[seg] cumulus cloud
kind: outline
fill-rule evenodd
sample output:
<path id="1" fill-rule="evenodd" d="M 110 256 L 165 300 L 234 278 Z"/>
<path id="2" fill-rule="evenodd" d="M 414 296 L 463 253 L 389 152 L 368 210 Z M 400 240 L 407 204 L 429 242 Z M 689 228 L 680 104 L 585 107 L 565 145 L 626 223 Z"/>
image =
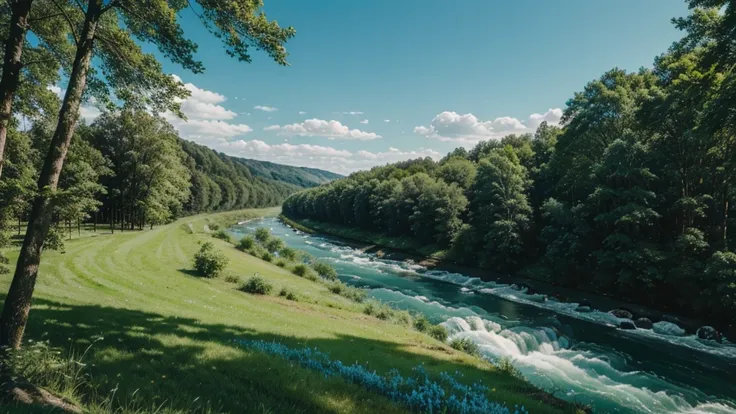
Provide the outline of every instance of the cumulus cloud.
<path id="1" fill-rule="evenodd" d="M 385 123 L 389 123 L 392 121 L 388 119 L 385 119 L 384 121 Z"/>
<path id="2" fill-rule="evenodd" d="M 351 129 L 337 121 L 333 120 L 329 121 L 317 119 L 308 119 L 301 123 L 296 123 L 282 126 L 278 125 L 274 125 L 264 128 L 265 131 L 276 131 L 279 135 L 286 136 L 302 136 L 325 137 L 333 140 L 337 139 L 344 140 L 371 140 L 381 138 L 381 136 L 375 133 L 362 131 L 357 129 Z"/>
<path id="3" fill-rule="evenodd" d="M 325 169 L 340 173 L 345 174 L 379 165 L 414 158 L 430 157 L 436 160 L 441 158 L 441 154 L 435 150 L 423 148 L 415 150 L 403 151 L 392 147 L 385 151 L 373 152 L 362 150 L 353 152 L 328 146 L 301 144 L 297 145 L 287 143 L 269 144 L 261 140 L 241 140 L 229 141 L 225 139 L 213 139 L 202 143 L 216 150 L 232 156 L 264 160 L 291 165 Z"/>
<path id="4" fill-rule="evenodd" d="M 498 139 L 509 134 L 533 133 L 540 124 L 545 121 L 552 125 L 558 125 L 563 111 L 558 108 L 549 110 L 543 114 L 532 114 L 526 122 L 512 117 L 501 117 L 487 121 L 480 121 L 473 113 L 462 114 L 452 111 L 445 111 L 435 116 L 428 126 L 418 126 L 413 129 L 415 133 L 426 137 L 444 141 L 472 144 L 481 140 Z"/>
<path id="5" fill-rule="evenodd" d="M 304 111 L 299 111 L 298 114 L 300 115 L 304 115 L 307 113 Z"/>
<path id="6" fill-rule="evenodd" d="M 365 119 L 359 122 L 362 124 L 369 124 L 369 120 L 367 119 Z"/>
<path id="7" fill-rule="evenodd" d="M 273 112 L 278 111 L 278 108 L 273 107 L 269 106 L 260 105 L 256 105 L 255 107 L 254 105 L 254 109 L 263 111 L 268 112 Z"/>

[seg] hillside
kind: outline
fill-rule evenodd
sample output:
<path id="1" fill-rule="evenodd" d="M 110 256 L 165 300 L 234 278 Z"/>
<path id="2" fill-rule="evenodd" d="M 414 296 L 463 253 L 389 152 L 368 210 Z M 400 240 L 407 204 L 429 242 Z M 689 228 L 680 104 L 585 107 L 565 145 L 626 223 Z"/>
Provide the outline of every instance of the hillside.
<path id="1" fill-rule="evenodd" d="M 510 406 L 523 405 L 533 413 L 561 413 L 572 407 L 548 407 L 537 399 L 545 396 L 521 381 L 483 361 L 453 349 L 427 335 L 362 313 L 362 306 L 330 292 L 328 288 L 237 250 L 233 245 L 206 234 L 208 228 L 244 219 L 278 214 L 278 208 L 194 216 L 151 230 L 111 234 L 98 228 L 99 233 L 83 232 L 81 237 L 67 242 L 65 254 L 49 251 L 44 255 L 26 336 L 26 348 L 34 353 L 34 344 L 44 340 L 64 354 L 71 350 L 78 355 L 88 349 L 71 378 L 57 378 L 54 369 L 35 374 L 31 379 L 78 402 L 92 412 L 160 412 L 169 413 L 260 412 L 399 413 L 408 411 L 366 388 L 299 367 L 283 359 L 241 346 L 237 341 L 259 340 L 274 341 L 293 347 L 313 346 L 348 365 L 358 361 L 383 375 L 393 369 L 408 376 L 414 367 L 422 364 L 433 378 L 441 372 L 462 372 L 464 384 L 480 381 L 493 388 L 489 396 Z M 192 257 L 203 241 L 210 241 L 230 259 L 225 273 L 243 280 L 256 273 L 276 287 L 271 295 L 251 295 L 237 290 L 237 285 L 224 278 L 206 279 L 192 275 Z M 283 287 L 298 293 L 298 301 L 284 299 L 275 294 Z M 6 292 L 11 277 L 0 276 L 0 288 Z M 12 250 L 9 254 L 14 261 L 18 251 Z"/>
<path id="2" fill-rule="evenodd" d="M 291 184 L 306 188 L 316 186 L 330 182 L 343 177 L 342 175 L 328 171 L 306 167 L 296 167 L 264 161 L 231 157 L 238 163 L 246 165 L 250 171 L 255 176 Z"/>

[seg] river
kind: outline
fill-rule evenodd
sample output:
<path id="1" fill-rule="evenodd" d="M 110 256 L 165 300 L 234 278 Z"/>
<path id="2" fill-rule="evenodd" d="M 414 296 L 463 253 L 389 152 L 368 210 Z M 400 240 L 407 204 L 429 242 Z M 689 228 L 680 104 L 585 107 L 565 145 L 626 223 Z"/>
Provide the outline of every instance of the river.
<path id="1" fill-rule="evenodd" d="M 399 308 L 423 313 L 434 323 L 441 323 L 448 328 L 451 338 L 469 338 L 479 345 L 482 355 L 492 360 L 507 356 L 531 383 L 567 400 L 591 405 L 597 413 L 736 413 L 736 345 L 726 340 L 721 344 L 699 339 L 694 335 L 681 335 L 676 325 L 658 322 L 655 330 L 624 330 L 617 328 L 620 320 L 603 311 L 577 312 L 578 304 L 555 301 L 540 293 L 530 294 L 522 289 L 442 270 L 430 270 L 411 261 L 389 260 L 360 250 L 334 237 L 298 232 L 273 217 L 246 222 L 230 229 L 238 237 L 264 226 L 291 246 L 333 264 L 343 282 L 369 289 L 369 295 Z"/>

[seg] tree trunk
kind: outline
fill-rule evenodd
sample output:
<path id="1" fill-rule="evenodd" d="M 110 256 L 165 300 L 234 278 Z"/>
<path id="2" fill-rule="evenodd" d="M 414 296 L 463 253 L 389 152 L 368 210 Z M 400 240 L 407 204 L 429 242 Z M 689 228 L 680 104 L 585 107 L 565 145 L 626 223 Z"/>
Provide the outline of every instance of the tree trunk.
<path id="1" fill-rule="evenodd" d="M 16 267 L 15 273 L 0 318 L 0 345 L 18 349 L 20 345 L 30 309 L 44 242 L 50 228 L 53 211 L 52 196 L 56 190 L 61 172 L 79 115 L 79 108 L 86 85 L 87 75 L 92 57 L 95 34 L 101 13 L 101 0 L 89 0 L 83 28 L 77 48 L 74 62 L 58 121 L 38 182 L 39 193 L 34 201 L 25 236 Z"/>
<path id="2" fill-rule="evenodd" d="M 115 212 L 114 207 L 109 208 L 111 209 L 110 214 L 109 212 L 110 224 L 111 234 L 114 234 L 114 227 L 115 225 L 114 220 L 114 216 Z"/>
<path id="3" fill-rule="evenodd" d="M 727 198 L 724 202 L 723 227 L 723 233 L 724 251 L 728 253 L 728 216 L 729 202 Z"/>
<path id="4" fill-rule="evenodd" d="M 96 227 L 97 221 L 98 211 L 95 211 L 93 221 L 93 232 L 96 233 Z"/>
<path id="5" fill-rule="evenodd" d="M 26 0 L 17 2 L 11 4 L 12 13 L 10 23 L 9 36 L 6 41 L 2 71 L 2 77 L 0 80 L 0 176 L 1 176 L 4 163 L 4 152 L 8 129 L 12 115 L 12 104 L 19 84 L 20 74 L 22 67 L 21 59 L 28 23 L 28 18 L 33 0 Z"/>

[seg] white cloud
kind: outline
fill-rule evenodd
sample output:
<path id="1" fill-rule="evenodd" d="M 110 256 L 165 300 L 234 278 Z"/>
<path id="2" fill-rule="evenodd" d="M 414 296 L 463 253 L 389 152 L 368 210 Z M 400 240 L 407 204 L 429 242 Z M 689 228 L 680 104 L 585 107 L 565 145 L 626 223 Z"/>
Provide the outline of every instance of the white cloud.
<path id="1" fill-rule="evenodd" d="M 269 106 L 258 105 L 254 106 L 254 109 L 263 111 L 268 112 L 273 112 L 278 111 L 278 108 L 273 107 Z"/>
<path id="2" fill-rule="evenodd" d="M 102 113 L 97 107 L 85 105 L 80 107 L 80 117 L 85 120 L 86 124 L 91 124 L 94 120 L 102 114 Z"/>
<path id="3" fill-rule="evenodd" d="M 388 119 L 385 119 L 384 121 L 385 123 L 389 123 L 392 121 Z"/>
<path id="4" fill-rule="evenodd" d="M 296 123 L 288 125 L 274 125 L 264 128 L 265 131 L 277 131 L 279 135 L 286 136 L 306 136 L 325 137 L 330 139 L 355 140 L 371 140 L 381 138 L 381 136 L 375 133 L 362 131 L 357 129 L 351 129 L 337 121 L 333 120 L 329 121 L 317 119 L 308 119 L 301 123 Z"/>
<path id="5" fill-rule="evenodd" d="M 540 124 L 545 121 L 552 125 L 558 125 L 563 111 L 558 108 L 549 110 L 544 114 L 532 114 L 526 123 L 512 117 L 501 117 L 488 121 L 481 121 L 471 113 L 465 114 L 459 114 L 453 111 L 445 111 L 435 116 L 428 126 L 418 126 L 414 128 L 414 133 L 442 141 L 449 141 L 467 144 L 472 144 L 481 140 L 492 139 L 498 139 L 509 134 L 533 133 Z"/>
<path id="6" fill-rule="evenodd" d="M 215 119 L 209 120 L 189 119 L 185 121 L 176 117 L 170 116 L 166 116 L 168 121 L 178 130 L 181 137 L 192 140 L 192 139 L 214 137 L 229 138 L 246 134 L 252 131 L 252 128 L 245 124 L 234 124 Z"/>
<path id="7" fill-rule="evenodd" d="M 58 86 L 54 85 L 51 85 L 47 87 L 47 91 L 48 90 L 52 92 L 61 98 L 63 98 L 63 94 L 65 93 L 65 90 L 64 90 Z"/>
<path id="8" fill-rule="evenodd" d="M 334 114 L 352 115 L 362 115 L 365 113 L 361 111 L 348 111 L 346 112 L 338 112 Z"/>
<path id="9" fill-rule="evenodd" d="M 367 119 L 365 119 L 359 122 L 362 124 L 369 124 L 369 120 Z"/>
<path id="10" fill-rule="evenodd" d="M 439 159 L 442 155 L 435 150 L 423 148 L 417 150 L 403 151 L 392 147 L 382 152 L 371 152 L 363 150 L 353 152 L 326 146 L 302 144 L 296 145 L 287 143 L 269 144 L 261 140 L 241 140 L 229 141 L 225 139 L 210 139 L 201 143 L 226 154 L 238 157 L 265 160 L 289 165 L 304 166 L 329 170 L 344 174 L 348 174 L 361 169 L 368 169 L 374 166 L 408 159 L 428 157 Z"/>
<path id="11" fill-rule="evenodd" d="M 236 117 L 237 113 L 227 109 L 219 104 L 224 103 L 227 99 L 224 95 L 208 90 L 202 89 L 191 83 L 184 83 L 184 87 L 190 92 L 190 96 L 186 99 L 180 100 L 182 112 L 190 119 L 201 120 L 229 120 Z M 182 82 L 181 78 L 176 75 L 171 75 L 175 80 Z"/>
<path id="12" fill-rule="evenodd" d="M 298 114 L 300 115 L 304 115 L 307 113 L 304 111 L 299 111 Z"/>

